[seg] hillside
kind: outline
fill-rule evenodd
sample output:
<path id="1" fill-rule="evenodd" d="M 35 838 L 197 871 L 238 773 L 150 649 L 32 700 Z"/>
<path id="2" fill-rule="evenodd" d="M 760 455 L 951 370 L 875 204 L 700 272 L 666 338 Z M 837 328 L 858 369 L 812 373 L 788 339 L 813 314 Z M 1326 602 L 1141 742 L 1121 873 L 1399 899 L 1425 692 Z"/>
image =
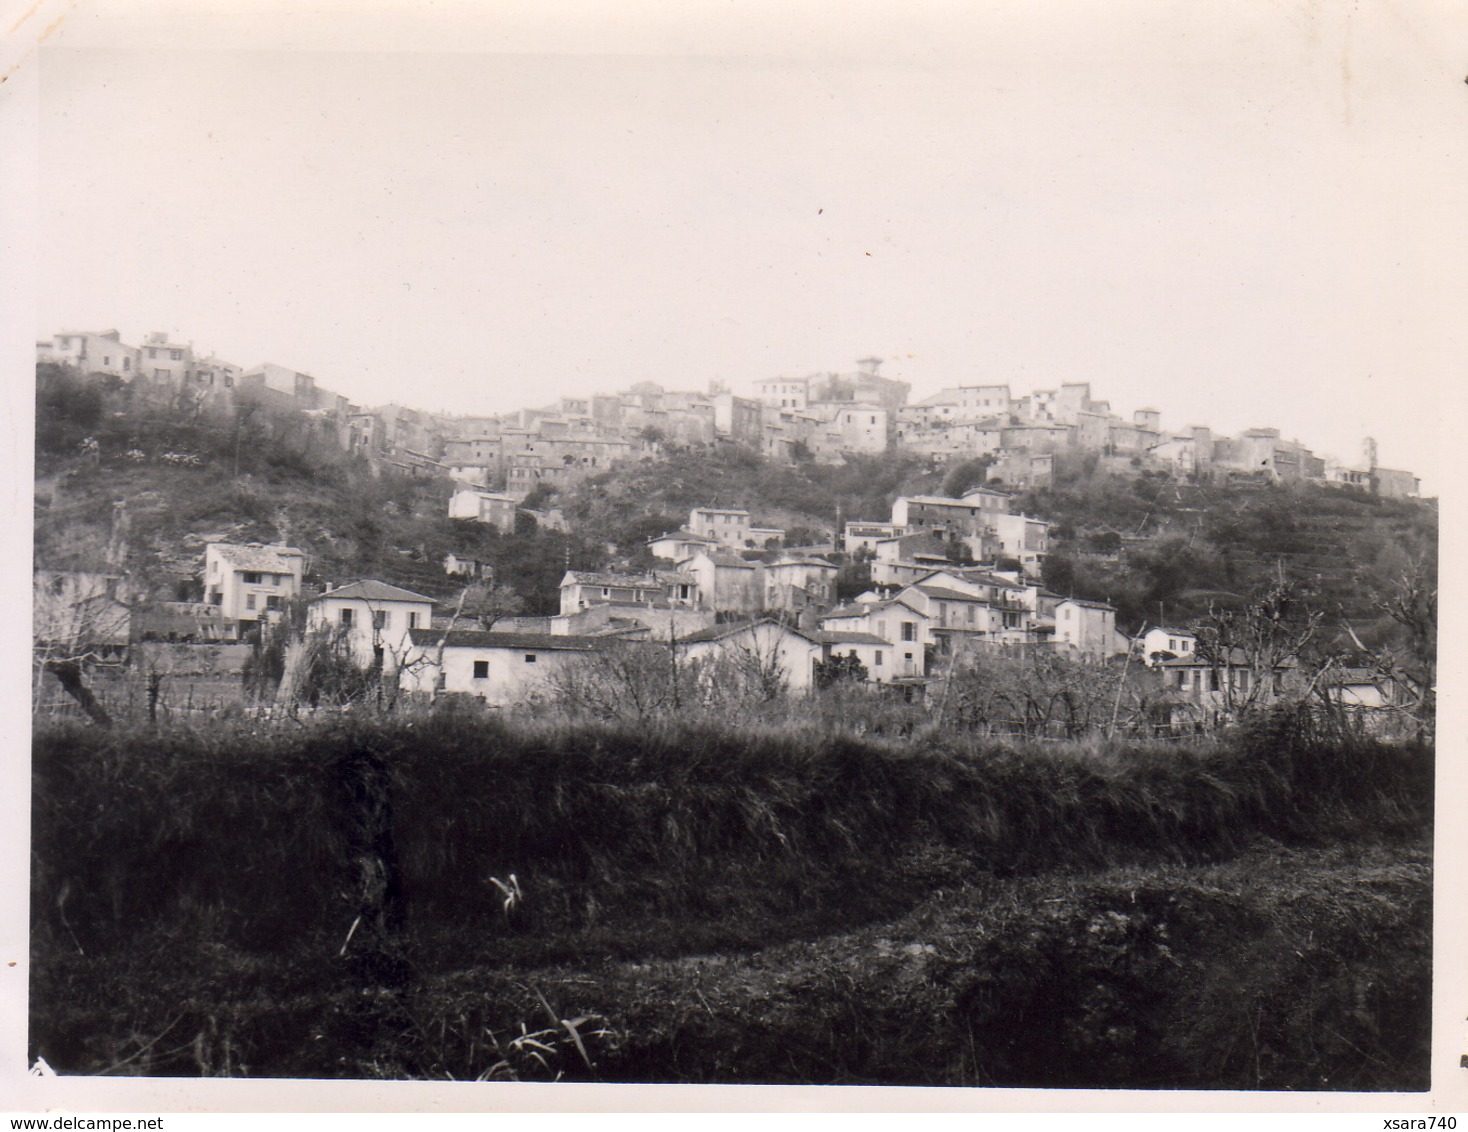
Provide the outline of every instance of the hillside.
<path id="1" fill-rule="evenodd" d="M 79 381 L 58 367 L 41 367 L 38 394 L 35 519 L 36 562 L 55 568 L 102 569 L 119 520 L 114 505 L 125 502 L 121 534 L 128 568 L 161 600 L 188 596 L 207 541 L 282 541 L 302 546 L 312 555 L 313 580 L 339 582 L 370 576 L 441 598 L 455 589 L 440 565 L 449 552 L 494 563 L 499 576 L 518 591 L 531 611 L 548 612 L 556 608 L 558 584 L 567 564 L 590 570 L 605 563 L 605 549 L 578 536 L 528 529 L 508 538 L 481 524 L 449 521 L 445 508 L 453 486 L 445 479 L 411 477 L 386 468 L 375 475 L 367 462 L 347 455 L 315 433 L 309 419 L 249 413 L 223 420 L 131 405 L 125 388 Z M 163 457 L 171 451 L 197 457 L 197 464 L 170 465 Z M 86 455 L 80 445 L 88 435 L 97 441 L 97 452 Z"/>
<path id="2" fill-rule="evenodd" d="M 52 567 L 99 567 L 112 540 L 125 547 L 127 566 L 161 598 L 187 595 L 207 540 L 282 540 L 306 547 L 320 581 L 375 577 L 438 597 L 453 591 L 440 563 L 450 552 L 491 562 L 532 612 L 553 612 L 563 570 L 646 563 L 644 540 L 684 523 L 691 506 L 743 506 L 757 522 L 785 527 L 797 542 L 817 541 L 849 519 L 885 519 L 897 494 L 959 490 L 985 474 L 982 460 L 938 469 L 906 453 L 854 458 L 843 464 L 776 463 L 732 444 L 707 450 L 668 450 L 661 458 L 627 462 L 550 498 L 574 528 L 572 535 L 537 531 L 527 520 L 513 536 L 444 517 L 451 482 L 373 469 L 324 439 L 307 416 L 277 417 L 249 408 L 227 418 L 132 404 L 127 387 L 44 365 L 37 372 L 36 560 Z M 1368 642 L 1391 632 L 1374 601 L 1393 576 L 1415 561 L 1434 567 L 1437 509 L 1429 502 L 1379 499 L 1354 489 L 1225 481 L 1194 485 L 1157 472 L 1103 476 L 1085 459 L 1062 460 L 1054 487 L 1020 494 L 1017 508 L 1055 523 L 1044 581 L 1058 593 L 1114 602 L 1122 628 L 1189 621 L 1216 605 L 1238 604 L 1283 576 L 1296 583 L 1335 631 L 1346 621 Z M 188 454 L 192 462 L 168 463 L 169 452 Z"/>
<path id="3" fill-rule="evenodd" d="M 1111 601 L 1118 607 L 1118 622 L 1134 630 L 1145 624 L 1184 624 L 1207 613 L 1211 605 L 1227 607 L 1256 594 L 1281 576 L 1297 585 L 1309 606 L 1325 614 L 1332 629 L 1347 621 L 1364 638 L 1388 631 L 1374 601 L 1402 571 L 1420 565 L 1435 577 L 1438 511 L 1431 501 L 1381 499 L 1359 490 L 1311 483 L 1275 484 L 1244 480 L 1189 483 L 1154 472 L 1127 477 L 1097 475 L 1077 461 L 1063 464 L 1055 488 L 1024 493 L 1018 500 L 1021 509 L 1052 521 L 1051 557 L 1046 566 L 1046 581 L 1055 591 Z"/>

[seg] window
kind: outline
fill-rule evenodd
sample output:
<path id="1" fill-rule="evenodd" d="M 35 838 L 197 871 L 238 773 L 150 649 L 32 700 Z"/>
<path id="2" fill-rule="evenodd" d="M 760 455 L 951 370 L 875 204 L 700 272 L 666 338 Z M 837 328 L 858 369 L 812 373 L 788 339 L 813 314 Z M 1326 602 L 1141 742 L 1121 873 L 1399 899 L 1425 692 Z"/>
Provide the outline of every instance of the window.
<path id="1" fill-rule="evenodd" d="M 350 608 L 343 608 L 339 611 L 340 615 L 340 623 L 342 627 L 349 628 L 353 626 L 354 622 L 354 610 Z"/>
<path id="2" fill-rule="evenodd" d="M 389 615 L 387 611 L 379 610 L 372 613 L 372 622 L 374 630 L 383 630 L 389 628 Z"/>
<path id="3" fill-rule="evenodd" d="M 1209 691 L 1220 691 L 1220 674 L 1218 669 L 1211 669 L 1209 675 Z"/>
<path id="4" fill-rule="evenodd" d="M 262 577 L 261 573 L 247 571 L 242 573 L 242 583 L 247 584 L 257 585 L 262 583 Z"/>
<path id="5" fill-rule="evenodd" d="M 103 356 L 103 365 L 111 365 L 110 356 Z"/>
<path id="6" fill-rule="evenodd" d="M 877 649 L 874 653 L 874 667 L 881 667 L 883 664 L 883 650 Z"/>
<path id="7" fill-rule="evenodd" d="M 125 372 L 130 370 L 130 364 L 131 360 L 130 357 L 124 357 L 122 367 Z"/>
<path id="8" fill-rule="evenodd" d="M 524 658 L 524 662 L 528 664 L 532 664 L 537 662 L 537 658 L 536 654 L 529 654 L 527 653 Z"/>
<path id="9" fill-rule="evenodd" d="M 901 638 L 904 641 L 916 641 L 916 622 L 905 621 L 900 624 L 902 629 Z"/>
<path id="10" fill-rule="evenodd" d="M 149 347 L 147 352 L 149 359 L 156 359 L 156 349 Z"/>
<path id="11" fill-rule="evenodd" d="M 257 594 L 251 593 L 246 596 L 246 610 L 256 610 Z"/>
<path id="12" fill-rule="evenodd" d="M 175 349 L 170 351 L 171 359 L 177 361 L 182 359 L 182 351 Z"/>
<path id="13" fill-rule="evenodd" d="M 265 596 L 265 609 L 278 612 L 281 608 L 281 595 L 271 594 Z"/>
<path id="14" fill-rule="evenodd" d="M 473 662 L 473 678 L 477 680 L 482 679 L 487 679 L 489 674 L 488 669 L 490 663 L 486 660 L 477 660 Z"/>
<path id="15" fill-rule="evenodd" d="M 410 611 L 407 615 L 408 622 L 407 627 L 411 629 L 417 628 L 419 615 L 416 611 Z"/>

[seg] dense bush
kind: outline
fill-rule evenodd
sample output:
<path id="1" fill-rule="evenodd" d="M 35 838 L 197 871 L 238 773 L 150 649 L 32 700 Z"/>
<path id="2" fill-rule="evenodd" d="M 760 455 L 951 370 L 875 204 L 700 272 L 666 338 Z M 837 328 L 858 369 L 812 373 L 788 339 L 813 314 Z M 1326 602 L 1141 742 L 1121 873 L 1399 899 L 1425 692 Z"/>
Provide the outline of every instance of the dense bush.
<path id="1" fill-rule="evenodd" d="M 1310 735 L 1298 721 L 1274 721 L 1234 740 L 1199 746 L 1015 746 L 933 737 L 898 743 L 790 725 L 739 732 L 707 724 L 513 726 L 470 711 L 443 711 L 396 721 L 358 720 L 281 729 L 97 733 L 69 727 L 43 731 L 35 741 L 35 910 L 46 932 L 75 935 L 84 948 L 111 946 L 121 925 L 174 917 L 181 906 L 208 909 L 219 932 L 250 947 L 287 948 L 332 923 L 343 932 L 355 913 L 359 772 L 365 758 L 382 772 L 379 805 L 387 807 L 408 923 L 428 934 L 506 923 L 500 890 L 488 879 L 516 873 L 526 894 L 511 923 L 518 933 L 714 911 L 734 924 L 748 911 L 823 926 L 858 921 L 902 899 L 905 861 L 940 846 L 985 871 L 1011 872 L 1094 867 L 1137 861 L 1218 859 L 1263 836 L 1301 841 L 1420 832 L 1430 811 L 1430 758 L 1425 751 L 1360 741 L 1345 746 Z"/>

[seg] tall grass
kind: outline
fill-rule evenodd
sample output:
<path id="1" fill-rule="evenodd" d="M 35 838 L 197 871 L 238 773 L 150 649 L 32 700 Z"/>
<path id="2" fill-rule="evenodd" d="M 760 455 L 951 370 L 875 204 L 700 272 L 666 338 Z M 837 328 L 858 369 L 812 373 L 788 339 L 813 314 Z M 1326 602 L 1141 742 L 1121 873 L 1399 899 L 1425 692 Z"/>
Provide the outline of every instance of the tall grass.
<path id="1" fill-rule="evenodd" d="M 323 724 L 93 731 L 67 725 L 38 731 L 34 747 L 33 908 L 39 939 L 64 950 L 107 951 L 147 924 L 194 931 L 265 953 L 303 945 L 336 953 L 356 919 L 368 914 L 446 962 L 543 953 L 551 936 L 574 948 L 757 944 L 781 923 L 798 935 L 902 912 L 933 887 L 958 886 L 980 873 L 1013 874 L 1158 861 L 1220 860 L 1263 838 L 1302 843 L 1401 836 L 1422 830 L 1431 812 L 1431 755 L 1424 749 L 1318 737 L 1299 719 L 1274 720 L 1251 732 L 1194 746 L 1096 743 L 1019 746 L 925 733 L 897 741 L 790 723 L 743 728 L 671 721 L 642 726 L 512 722 L 465 712 L 440 712 L 398 719 L 346 718 Z M 519 894 L 508 908 L 504 893 L 513 873 Z"/>

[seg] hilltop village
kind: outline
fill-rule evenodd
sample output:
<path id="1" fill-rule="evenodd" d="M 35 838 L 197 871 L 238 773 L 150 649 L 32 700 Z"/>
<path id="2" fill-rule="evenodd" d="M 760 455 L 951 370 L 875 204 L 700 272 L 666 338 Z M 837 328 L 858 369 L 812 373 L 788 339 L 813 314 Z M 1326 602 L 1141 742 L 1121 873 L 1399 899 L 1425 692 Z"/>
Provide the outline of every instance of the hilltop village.
<path id="1" fill-rule="evenodd" d="M 414 696 L 464 695 L 501 708 L 529 702 L 556 686 L 556 674 L 620 644 L 656 642 L 692 670 L 734 659 L 763 668 L 791 692 L 804 692 L 844 676 L 920 698 L 934 678 L 977 651 L 1046 650 L 1097 664 L 1134 657 L 1177 693 L 1182 718 L 1214 718 L 1290 683 L 1295 658 L 1240 658 L 1203 646 L 1193 627 L 1135 626 L 1135 639 L 1120 631 L 1113 604 L 1055 592 L 1044 583 L 1053 522 L 1023 511 L 1019 496 L 1052 484 L 1058 461 L 1085 453 L 1103 473 L 1164 472 L 1181 480 L 1332 484 L 1385 499 L 1415 498 L 1419 481 L 1408 471 L 1378 467 L 1370 440 L 1357 467 L 1332 464 L 1270 427 L 1222 437 L 1201 425 L 1166 431 L 1155 408 L 1117 414 L 1083 382 L 1018 395 L 1007 385 L 957 385 L 910 404 L 908 384 L 880 375 L 881 359 L 863 358 L 853 372 L 771 378 L 744 396 L 715 386 L 705 392 L 673 391 L 652 383 L 496 416 L 437 415 L 396 403 L 365 409 L 294 369 L 269 363 L 245 369 L 155 333 L 134 348 L 113 331 L 63 331 L 37 345 L 37 363 L 127 389 L 134 405 L 153 403 L 205 420 L 257 413 L 299 421 L 318 445 L 335 448 L 375 469 L 443 484 L 442 516 L 513 535 L 528 518 L 540 531 L 569 529 L 557 498 L 593 476 L 668 453 L 741 449 L 778 464 L 836 465 L 857 458 L 904 452 L 941 468 L 979 461 L 982 475 L 949 494 L 898 494 L 887 512 L 844 516 L 832 530 L 784 530 L 768 516 L 710 498 L 674 528 L 652 533 L 636 558 L 589 571 L 565 566 L 557 610 L 530 612 L 506 596 L 505 578 L 474 556 L 447 554 L 437 596 L 369 577 L 312 578 L 313 545 L 209 540 L 196 564 L 198 591 L 189 601 L 139 600 L 120 556 L 99 570 L 36 563 L 37 648 L 65 686 L 74 659 L 125 665 L 130 649 L 145 641 L 239 650 L 295 615 L 308 635 L 331 636 L 341 657 Z M 1389 682 L 1361 671 L 1337 677 L 1342 696 L 1381 707 L 1395 694 Z M 199 454 L 136 447 L 108 458 L 190 467 Z M 869 584 L 859 593 L 838 594 L 837 576 L 849 561 L 869 569 Z M 79 450 L 101 460 L 100 445 L 89 435 Z"/>

